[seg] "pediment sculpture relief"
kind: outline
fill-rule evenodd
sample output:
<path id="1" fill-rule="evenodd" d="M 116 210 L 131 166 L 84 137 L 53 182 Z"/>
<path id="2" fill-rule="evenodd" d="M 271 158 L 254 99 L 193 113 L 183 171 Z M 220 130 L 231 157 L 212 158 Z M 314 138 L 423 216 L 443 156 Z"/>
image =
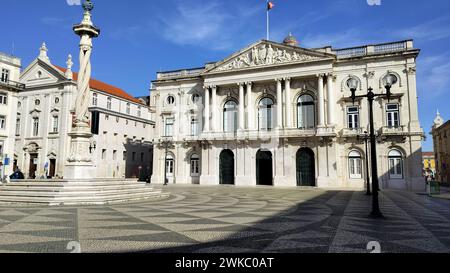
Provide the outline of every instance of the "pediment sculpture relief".
<path id="1" fill-rule="evenodd" d="M 287 63 L 302 62 L 318 60 L 320 59 L 320 57 L 309 55 L 299 53 L 293 50 L 289 50 L 272 47 L 272 45 L 268 44 L 262 44 L 264 45 L 255 46 L 250 50 L 238 56 L 226 64 L 215 69 L 215 71 L 226 71 L 236 69 L 240 69 L 245 68 Z"/>

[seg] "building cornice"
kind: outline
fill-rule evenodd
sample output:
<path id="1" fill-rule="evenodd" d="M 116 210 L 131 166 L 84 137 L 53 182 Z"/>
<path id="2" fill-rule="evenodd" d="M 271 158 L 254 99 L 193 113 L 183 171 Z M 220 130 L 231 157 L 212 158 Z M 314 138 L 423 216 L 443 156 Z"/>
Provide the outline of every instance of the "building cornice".
<path id="1" fill-rule="evenodd" d="M 155 122 L 150 120 L 133 116 L 110 110 L 98 107 L 89 107 L 89 111 L 97 111 L 101 113 L 130 120 L 148 124 L 153 125 L 155 125 Z"/>

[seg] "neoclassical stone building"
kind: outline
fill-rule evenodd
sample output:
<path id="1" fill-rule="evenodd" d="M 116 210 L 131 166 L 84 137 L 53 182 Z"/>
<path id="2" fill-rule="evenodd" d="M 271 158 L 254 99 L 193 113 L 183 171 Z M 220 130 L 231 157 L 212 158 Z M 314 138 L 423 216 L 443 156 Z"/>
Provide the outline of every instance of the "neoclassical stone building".
<path id="1" fill-rule="evenodd" d="M 12 94 L 10 98 L 12 114 L 8 122 L 13 141 L 13 149 L 10 153 L 14 161 L 14 166 L 22 170 L 26 178 L 58 177 L 65 178 L 67 163 L 70 156 L 70 139 L 69 135 L 73 123 L 78 73 L 72 71 L 73 62 L 70 55 L 65 68 L 52 64 L 47 54 L 47 46 L 42 44 L 39 56 L 21 72 L 19 80 L 23 88 Z M 91 116 L 91 129 L 93 136 L 90 141 L 90 152 L 94 158 L 95 178 L 132 178 L 151 174 L 153 157 L 152 134 L 154 123 L 151 117 L 152 113 L 144 101 L 135 98 L 121 89 L 91 78 L 90 83 L 89 112 Z"/>
<path id="2" fill-rule="evenodd" d="M 389 74 L 395 76 L 395 83 L 392 88 L 393 95 L 390 100 L 380 97 L 375 104 L 375 124 L 378 134 L 378 162 L 381 187 L 414 190 L 425 188 L 421 175 L 421 142 L 424 135 L 419 123 L 416 84 L 416 60 L 420 51 L 414 48 L 412 40 L 344 49 L 328 47 L 312 49 L 301 48 L 291 34 L 283 43 L 261 40 L 216 63 L 209 63 L 201 68 L 158 73 L 151 90 L 151 107 L 156 113 L 154 168 L 152 183 L 163 183 L 166 176 L 169 183 L 187 184 L 198 183 L 205 185 L 230 184 L 243 186 L 262 185 L 287 186 L 314 186 L 322 188 L 365 188 L 365 146 L 362 138 L 368 127 L 368 113 L 367 100 L 358 100 L 354 103 L 348 98 L 351 94 L 347 83 L 350 78 L 356 79 L 359 84 L 357 95 L 365 93 L 370 86 L 378 93 L 385 92 L 384 78 Z"/>

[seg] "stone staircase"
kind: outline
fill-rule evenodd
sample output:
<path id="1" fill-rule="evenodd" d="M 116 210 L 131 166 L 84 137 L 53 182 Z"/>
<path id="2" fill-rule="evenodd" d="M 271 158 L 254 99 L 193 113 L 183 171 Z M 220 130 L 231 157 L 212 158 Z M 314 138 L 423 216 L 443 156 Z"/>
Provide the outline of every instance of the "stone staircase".
<path id="1" fill-rule="evenodd" d="M 27 180 L 13 181 L 7 184 L 0 184 L 0 203 L 42 204 L 51 206 L 68 205 L 101 205 L 134 201 L 167 197 L 167 194 L 164 194 L 161 189 L 155 189 L 147 184 L 135 180 L 113 179 L 94 179 L 90 180 L 79 180 L 75 181 L 67 180 Z"/>

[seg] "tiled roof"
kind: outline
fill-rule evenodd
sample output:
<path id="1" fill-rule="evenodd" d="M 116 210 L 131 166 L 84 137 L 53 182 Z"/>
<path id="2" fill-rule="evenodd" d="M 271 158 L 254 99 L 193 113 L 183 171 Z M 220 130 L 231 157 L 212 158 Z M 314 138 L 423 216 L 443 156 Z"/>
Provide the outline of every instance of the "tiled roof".
<path id="1" fill-rule="evenodd" d="M 143 104 L 140 100 L 132 96 L 123 90 L 119 88 L 105 83 L 92 78 L 91 77 L 90 84 L 90 88 L 98 91 L 102 91 L 111 95 L 119 97 L 133 102 L 139 104 Z M 77 81 L 78 77 L 78 73 L 74 72 L 73 73 L 73 81 Z M 64 68 L 59 66 L 54 66 L 58 69 L 65 73 L 67 69 Z"/>

